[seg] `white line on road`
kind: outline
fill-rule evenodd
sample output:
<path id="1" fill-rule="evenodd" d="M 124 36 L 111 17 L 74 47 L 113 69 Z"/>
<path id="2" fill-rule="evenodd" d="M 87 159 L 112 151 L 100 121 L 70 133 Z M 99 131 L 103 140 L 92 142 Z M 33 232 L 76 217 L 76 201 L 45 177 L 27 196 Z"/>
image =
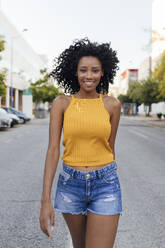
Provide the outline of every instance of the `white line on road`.
<path id="1" fill-rule="evenodd" d="M 132 129 L 128 129 L 128 131 L 137 135 L 146 139 L 148 139 L 148 137 L 147 136 L 143 134 L 138 131 L 136 131 Z"/>

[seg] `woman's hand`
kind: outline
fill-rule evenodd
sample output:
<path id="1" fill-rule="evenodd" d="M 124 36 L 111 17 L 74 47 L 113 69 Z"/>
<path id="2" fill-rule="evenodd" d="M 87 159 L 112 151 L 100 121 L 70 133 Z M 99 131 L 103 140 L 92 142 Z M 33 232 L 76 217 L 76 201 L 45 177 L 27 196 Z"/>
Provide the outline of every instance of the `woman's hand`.
<path id="1" fill-rule="evenodd" d="M 49 224 L 48 224 L 50 220 L 51 230 L 54 230 L 54 209 L 52 205 L 51 201 L 47 201 L 49 202 L 43 202 L 41 203 L 40 216 L 39 221 L 40 219 L 40 225 L 41 229 L 49 238 L 53 239 L 53 238 L 50 232 L 49 228 Z"/>

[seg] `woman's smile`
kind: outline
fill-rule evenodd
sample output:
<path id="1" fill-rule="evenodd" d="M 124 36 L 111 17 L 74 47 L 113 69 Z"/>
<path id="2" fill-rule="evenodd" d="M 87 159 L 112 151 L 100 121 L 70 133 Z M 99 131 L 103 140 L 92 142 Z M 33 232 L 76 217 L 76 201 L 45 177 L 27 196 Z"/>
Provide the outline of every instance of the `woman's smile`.
<path id="1" fill-rule="evenodd" d="M 94 84 L 94 82 L 84 82 L 85 85 L 90 86 Z"/>

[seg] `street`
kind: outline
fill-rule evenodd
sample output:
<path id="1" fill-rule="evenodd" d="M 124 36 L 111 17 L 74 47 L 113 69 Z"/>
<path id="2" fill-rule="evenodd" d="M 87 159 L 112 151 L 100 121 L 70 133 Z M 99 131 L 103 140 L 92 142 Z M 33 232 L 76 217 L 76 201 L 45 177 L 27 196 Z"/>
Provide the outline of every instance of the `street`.
<path id="1" fill-rule="evenodd" d="M 40 201 L 42 188 L 42 182 L 45 158 L 48 142 L 48 119 L 38 119 L 30 122 L 25 125 L 18 126 L 6 131 L 0 131 L 0 231 L 0 248 L 48 248 L 52 247 L 59 248 L 70 248 L 70 238 L 68 230 L 61 214 L 57 212 L 55 214 L 55 231 L 53 232 L 54 240 L 50 240 L 41 232 L 39 224 Z M 118 231 L 114 248 L 163 248 L 165 243 L 165 210 L 165 165 L 164 152 L 165 128 L 149 126 L 145 121 L 133 121 L 128 119 L 121 118 L 116 143 L 116 159 L 118 166 L 118 173 L 122 189 L 123 203 L 123 215 L 120 217 Z M 53 201 L 56 188 L 57 178 L 61 165 L 61 159 L 57 171 L 52 190 L 52 201 Z"/>
<path id="2" fill-rule="evenodd" d="M 47 238 L 46 235 L 41 232 L 39 224 L 40 203 L 42 187 L 42 183 L 44 164 L 48 141 L 48 119 L 38 119 L 24 125 L 19 126 L 6 131 L 0 132 L 0 200 L 0 248 L 40 248 L 61 247 L 65 248 L 69 242 L 69 236 L 63 219 L 60 213 L 56 213 L 55 222 L 55 226 L 54 241 Z M 56 179 L 52 191 L 52 201 L 55 191 L 55 187 Z"/>
<path id="3" fill-rule="evenodd" d="M 116 159 L 118 163 L 118 172 L 123 193 L 123 216 L 120 217 L 120 223 L 116 242 L 117 248 L 163 248 L 165 243 L 165 222 L 164 224 L 165 214 L 164 210 L 165 206 L 165 166 L 164 151 L 165 129 L 148 126 L 146 122 L 133 121 L 121 119 L 116 146 Z"/>

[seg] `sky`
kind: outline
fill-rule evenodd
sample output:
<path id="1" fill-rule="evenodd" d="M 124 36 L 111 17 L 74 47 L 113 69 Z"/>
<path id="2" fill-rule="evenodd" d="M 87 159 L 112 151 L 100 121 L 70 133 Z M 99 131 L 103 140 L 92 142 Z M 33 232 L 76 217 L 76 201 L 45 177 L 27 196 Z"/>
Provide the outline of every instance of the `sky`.
<path id="1" fill-rule="evenodd" d="M 76 39 L 87 37 L 92 41 L 96 41 L 100 43 L 105 42 L 111 42 L 112 48 L 116 50 L 120 61 L 119 68 L 120 66 L 119 74 L 128 68 L 138 68 L 141 61 L 147 57 L 151 51 L 149 44 L 150 44 L 152 23 L 152 0 L 84 0 L 82 1 L 74 0 L 1 0 L 1 8 L 11 22 L 12 22 L 20 33 L 25 27 L 29 31 L 23 33 L 24 38 L 26 39 L 37 53 L 44 54 L 49 58 L 49 66 L 51 67 L 53 63 L 53 58 L 57 57 L 61 52 L 65 49 Z"/>

